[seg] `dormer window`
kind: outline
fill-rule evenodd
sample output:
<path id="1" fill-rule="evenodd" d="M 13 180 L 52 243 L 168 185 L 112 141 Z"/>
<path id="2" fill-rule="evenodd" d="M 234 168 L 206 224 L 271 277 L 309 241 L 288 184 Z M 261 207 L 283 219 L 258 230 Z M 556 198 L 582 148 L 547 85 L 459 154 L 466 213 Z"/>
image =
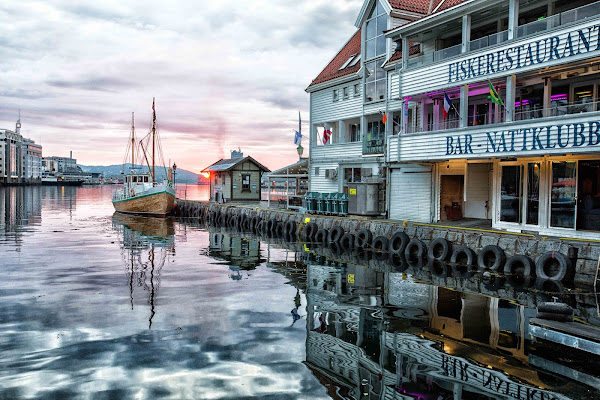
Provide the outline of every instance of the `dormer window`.
<path id="1" fill-rule="evenodd" d="M 348 67 L 351 62 L 355 59 L 356 55 L 357 54 L 352 54 L 347 60 L 339 69 L 340 70 L 342 70 Z M 355 65 L 355 63 L 352 63 L 352 65 Z"/>
<path id="2" fill-rule="evenodd" d="M 355 66 L 360 60 L 361 59 L 361 55 L 360 54 L 351 62 L 350 67 L 351 67 Z"/>

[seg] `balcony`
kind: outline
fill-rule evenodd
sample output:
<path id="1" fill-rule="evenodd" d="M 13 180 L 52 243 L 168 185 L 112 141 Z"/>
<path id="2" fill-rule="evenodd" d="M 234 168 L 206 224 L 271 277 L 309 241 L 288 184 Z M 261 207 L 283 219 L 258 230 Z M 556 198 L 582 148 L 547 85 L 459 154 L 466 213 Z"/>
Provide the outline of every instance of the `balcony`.
<path id="1" fill-rule="evenodd" d="M 588 113 L 600 110 L 600 101 L 596 102 L 573 102 L 569 103 L 556 101 L 550 108 L 542 108 L 532 107 L 526 110 L 515 111 L 514 118 L 515 121 L 522 121 L 542 118 L 563 116 L 567 115 Z"/>
<path id="2" fill-rule="evenodd" d="M 583 21 L 589 18 L 600 16 L 600 0 L 593 3 L 570 10 L 525 24 L 518 27 L 515 39 L 525 38 L 534 34 L 577 22 Z M 508 31 L 505 30 L 485 37 L 470 41 L 469 44 L 469 51 L 465 53 L 461 53 L 461 44 L 411 58 L 408 61 L 408 67 L 413 68 L 420 67 L 435 63 L 462 54 L 467 54 L 476 51 L 508 41 Z"/>
<path id="3" fill-rule="evenodd" d="M 367 140 L 363 141 L 363 155 L 379 154 L 383 154 L 384 150 L 384 138 L 375 138 L 377 139 Z"/>

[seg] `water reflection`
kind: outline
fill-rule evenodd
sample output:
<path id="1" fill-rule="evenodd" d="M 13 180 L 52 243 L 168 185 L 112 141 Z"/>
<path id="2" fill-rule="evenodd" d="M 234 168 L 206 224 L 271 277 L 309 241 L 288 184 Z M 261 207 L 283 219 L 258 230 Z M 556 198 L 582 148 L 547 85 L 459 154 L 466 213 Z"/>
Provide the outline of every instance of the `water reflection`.
<path id="1" fill-rule="evenodd" d="M 584 354 L 561 353 L 542 344 L 532 342 L 529 333 L 529 319 L 535 316 L 535 310 L 503 299 L 458 291 L 421 283 L 405 273 L 389 272 L 317 258 L 309 263 L 307 274 L 307 364 L 322 383 L 330 387 L 329 394 L 334 398 L 468 399 L 568 399 L 597 398 L 600 385 L 600 375 L 595 368 L 581 365 L 577 357 L 585 357 L 596 366 L 598 361 Z"/>
<path id="2" fill-rule="evenodd" d="M 175 255 L 174 227 L 172 218 L 155 218 L 127 215 L 115 212 L 112 218 L 114 227 L 119 233 L 123 261 L 127 267 L 127 274 L 129 285 L 131 307 L 132 311 L 134 307 L 134 286 L 139 288 L 148 293 L 148 302 L 150 306 L 149 330 L 152 326 L 152 320 L 155 314 L 155 296 L 160 286 L 161 280 L 161 272 L 170 255 Z"/>
<path id="3" fill-rule="evenodd" d="M 39 225 L 41 222 L 41 196 L 42 186 L 29 186 L 27 187 L 0 187 L 0 237 L 6 238 L 10 237 L 18 242 L 25 227 Z"/>
<path id="4" fill-rule="evenodd" d="M 253 270 L 265 260 L 261 258 L 260 251 L 260 241 L 237 236 L 233 236 L 215 229 L 209 229 L 209 246 L 206 255 L 216 260 L 225 261 L 229 266 L 231 272 L 229 276 L 233 280 L 240 280 L 243 278 L 242 271 L 248 272 Z"/>

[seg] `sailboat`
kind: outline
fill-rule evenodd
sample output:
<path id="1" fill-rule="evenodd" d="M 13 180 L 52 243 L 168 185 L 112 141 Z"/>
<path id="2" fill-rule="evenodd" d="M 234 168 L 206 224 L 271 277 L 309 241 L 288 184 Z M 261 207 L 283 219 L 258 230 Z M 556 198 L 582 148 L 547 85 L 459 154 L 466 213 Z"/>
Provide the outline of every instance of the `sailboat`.
<path id="1" fill-rule="evenodd" d="M 160 143 L 157 139 L 155 103 L 153 98 L 152 110 L 153 116 L 151 135 L 152 142 L 151 165 L 148 159 L 143 143 L 144 139 L 139 142 L 139 148 L 142 152 L 148 168 L 146 172 L 141 168 L 136 168 L 135 157 L 136 144 L 135 137 L 134 116 L 132 112 L 132 123 L 130 140 L 129 144 L 131 148 L 131 168 L 125 172 L 126 163 L 124 167 L 123 187 L 113 193 L 112 202 L 116 212 L 157 216 L 165 216 L 170 213 L 173 208 L 175 200 L 175 193 L 173 179 L 173 170 L 169 167 L 166 178 L 159 182 L 156 175 L 156 165 L 155 158 L 157 143 L 160 151 Z"/>

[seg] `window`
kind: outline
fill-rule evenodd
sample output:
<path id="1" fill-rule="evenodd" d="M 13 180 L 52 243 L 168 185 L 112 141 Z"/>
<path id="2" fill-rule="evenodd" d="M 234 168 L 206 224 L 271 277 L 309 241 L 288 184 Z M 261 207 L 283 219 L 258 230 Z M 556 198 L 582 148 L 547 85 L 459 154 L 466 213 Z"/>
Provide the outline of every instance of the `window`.
<path id="1" fill-rule="evenodd" d="M 361 141 L 360 128 L 360 124 L 351 124 L 350 127 L 350 142 L 359 142 Z"/>
<path id="2" fill-rule="evenodd" d="M 146 182 L 146 184 L 149 180 L 148 176 L 145 176 L 144 178 L 144 182 Z"/>
<path id="3" fill-rule="evenodd" d="M 333 101 L 338 101 L 339 97 L 339 94 L 338 89 L 334 89 L 336 90 L 333 90 Z"/>
<path id="4" fill-rule="evenodd" d="M 361 59 L 361 55 L 359 54 L 352 62 L 350 65 L 351 67 L 356 65 Z"/>
<path id="5" fill-rule="evenodd" d="M 507 166 L 502 166 L 500 210 L 500 221 L 521 223 L 521 217 L 522 193 L 521 188 L 521 166 L 517 165 L 511 165 Z"/>
<path id="6" fill-rule="evenodd" d="M 360 86 L 359 84 L 355 84 L 354 87 L 354 95 L 355 97 L 360 95 Z"/>
<path id="7" fill-rule="evenodd" d="M 551 227 L 575 228 L 575 222 L 576 188 L 576 170 L 577 162 L 573 161 L 567 161 L 563 162 L 552 162 L 552 169 L 551 194 Z"/>
<path id="8" fill-rule="evenodd" d="M 356 54 L 352 54 L 347 60 L 339 69 L 340 70 L 342 70 L 348 67 L 351 61 L 355 58 Z M 355 63 L 351 64 L 354 65 L 355 65 Z"/>
<path id="9" fill-rule="evenodd" d="M 366 68 L 365 75 L 366 73 L 365 86 L 365 102 L 384 100 L 386 93 L 386 73 L 381 66 L 383 63 L 383 58 L 378 60 L 369 62 L 365 64 Z"/>
<path id="10" fill-rule="evenodd" d="M 343 87 L 343 98 L 345 99 L 349 97 L 349 88 L 347 87 Z"/>
<path id="11" fill-rule="evenodd" d="M 242 177 L 242 191 L 245 192 L 245 191 L 249 192 L 250 190 L 250 174 L 243 174 Z"/>
<path id="12" fill-rule="evenodd" d="M 319 167 L 315 167 L 315 176 L 319 176 Z"/>

